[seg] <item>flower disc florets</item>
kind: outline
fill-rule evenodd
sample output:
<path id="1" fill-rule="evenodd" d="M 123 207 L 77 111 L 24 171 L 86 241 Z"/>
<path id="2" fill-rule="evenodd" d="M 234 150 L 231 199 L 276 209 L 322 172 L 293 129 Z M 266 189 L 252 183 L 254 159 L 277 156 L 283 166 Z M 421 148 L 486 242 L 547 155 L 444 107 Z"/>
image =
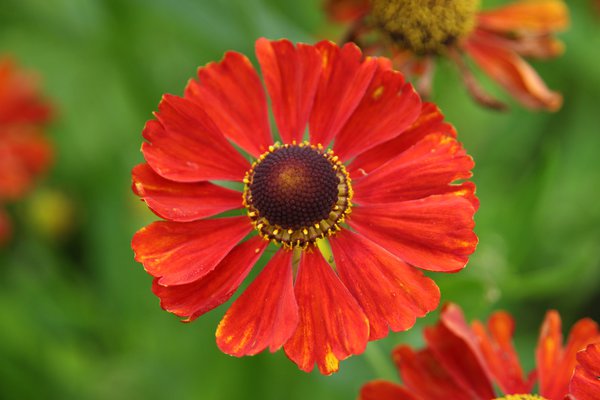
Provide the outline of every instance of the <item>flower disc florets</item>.
<path id="1" fill-rule="evenodd" d="M 479 0 L 432 0 L 428 1 L 418 0 L 372 0 L 372 14 L 375 22 L 391 39 L 402 47 L 418 54 L 428 54 L 437 53 L 466 35 L 473 29 L 475 22 L 475 14 L 479 5 Z"/>
<path id="2" fill-rule="evenodd" d="M 527 394 L 513 394 L 511 395 L 507 395 L 507 396 L 495 399 L 496 400 L 546 400 L 545 398 L 537 395 Z"/>
<path id="3" fill-rule="evenodd" d="M 349 175 L 342 164 L 330 149 L 326 151 L 320 145 L 316 146 L 306 143 L 275 145 L 257 159 L 245 176 L 244 204 L 259 234 L 265 238 L 289 248 L 297 247 L 304 248 L 318 239 L 331 235 L 340 229 L 339 225 L 350 212 L 352 192 Z"/>

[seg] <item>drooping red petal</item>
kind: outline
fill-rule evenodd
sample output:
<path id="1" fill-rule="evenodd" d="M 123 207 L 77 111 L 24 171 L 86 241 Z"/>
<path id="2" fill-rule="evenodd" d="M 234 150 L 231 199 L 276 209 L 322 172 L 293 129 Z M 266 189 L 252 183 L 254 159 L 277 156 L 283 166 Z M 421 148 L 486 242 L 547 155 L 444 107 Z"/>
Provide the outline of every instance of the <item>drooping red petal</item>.
<path id="1" fill-rule="evenodd" d="M 339 367 L 339 361 L 344 359 L 354 354 L 361 354 L 365 349 L 369 335 L 369 327 L 367 318 L 356 301 L 344 286 L 331 268 L 324 259 L 320 252 L 315 250 L 314 252 L 304 252 L 299 267 L 295 288 L 295 292 L 300 314 L 300 322 L 294 334 L 284 346 L 285 353 L 302 371 L 310 372 L 316 363 L 321 373 L 327 375 L 337 371 Z"/>
<path id="2" fill-rule="evenodd" d="M 590 345 L 583 351 L 577 352 L 577 361 L 578 365 L 575 370 L 574 374 L 570 383 L 570 388 L 569 392 L 578 400 L 595 400 L 600 399 L 600 343 Z"/>
<path id="3" fill-rule="evenodd" d="M 474 226 L 473 217 L 475 210 L 472 204 L 467 200 L 454 194 L 429 196 L 424 199 L 378 205 L 358 206 L 353 208 L 348 224 L 358 232 L 406 262 L 420 268 L 434 271 L 451 272 L 462 269 L 466 264 L 470 255 L 476 248 L 477 238 L 473 231 Z"/>
<path id="4" fill-rule="evenodd" d="M 364 16 L 369 10 L 369 0 L 326 0 L 324 6 L 326 13 L 332 20 L 340 22 L 352 22 Z"/>
<path id="5" fill-rule="evenodd" d="M 550 111 L 557 111 L 562 106 L 562 96 L 558 93 L 550 90 L 530 64 L 529 64 L 513 51 L 486 39 L 484 35 L 478 35 L 474 32 L 464 44 L 468 53 L 473 59 L 491 78 L 497 82 L 524 106 L 533 109 L 544 109 Z"/>
<path id="6" fill-rule="evenodd" d="M 258 235 L 246 241 L 239 244 L 209 273 L 196 281 L 183 285 L 163 286 L 158 283 L 158 279 L 154 279 L 152 289 L 156 296 L 160 298 L 160 304 L 163 309 L 181 317 L 187 317 L 183 322 L 189 322 L 229 300 L 262 254 L 268 243 Z"/>
<path id="7" fill-rule="evenodd" d="M 455 305 L 449 304 L 442 311 L 439 322 L 436 326 L 425 329 L 424 336 L 428 346 L 434 356 L 454 380 L 475 398 L 485 400 L 496 398 L 491 379 L 491 374 L 485 363 L 485 360 L 477 345 L 477 339 L 466 322 L 461 310 Z"/>
<path id="8" fill-rule="evenodd" d="M 368 318 L 370 327 L 370 340 L 378 340 L 388 335 L 388 328 L 395 332 L 408 329 L 413 326 L 417 317 L 422 317 L 437 307 L 440 296 L 439 290 L 435 283 L 415 268 L 406 264 L 374 243 L 357 234 L 353 233 L 349 230 L 343 230 L 330 240 L 339 277 L 357 301 Z"/>
<path id="9" fill-rule="evenodd" d="M 456 137 L 455 129 L 449 124 L 444 121 L 444 117 L 435 104 L 431 103 L 422 103 L 421 113 L 415 122 L 401 134 L 396 137 L 369 150 L 357 156 L 348 167 L 353 179 L 363 176 L 394 158 L 421 140 L 426 136 L 433 133 L 442 133 L 452 137 Z"/>
<path id="10" fill-rule="evenodd" d="M 367 383 L 360 390 L 359 400 L 421 400 L 414 396 L 402 386 L 386 381 L 380 380 L 376 380 Z"/>
<path id="11" fill-rule="evenodd" d="M 231 250 L 238 243 L 253 229 L 248 218 L 242 217 L 222 218 L 185 223 L 160 221 L 151 224 L 138 231 L 133 237 L 132 244 L 136 261 L 142 263 L 147 272 L 158 279 L 158 283 L 162 286 L 187 284 L 201 278 L 213 270 L 216 266 Z"/>
<path id="12" fill-rule="evenodd" d="M 378 67 L 362 99 L 342 129 L 335 138 L 333 149 L 341 159 L 348 160 L 367 150 L 396 137 L 409 127 L 419 116 L 421 109 L 421 101 L 411 84 L 406 82 L 402 74 L 396 71 L 390 70 L 385 64 L 378 64 Z"/>
<path id="13" fill-rule="evenodd" d="M 576 365 L 576 356 L 577 352 L 583 349 L 589 344 L 596 342 L 600 342 L 600 332 L 597 324 L 589 318 L 585 318 L 578 321 L 571 329 L 566 345 L 562 349 L 562 342 L 559 342 L 558 355 L 548 350 L 545 350 L 551 354 L 556 355 L 558 358 L 554 360 L 554 366 L 547 362 L 553 358 L 546 359 L 546 365 L 547 369 L 541 370 L 538 363 L 538 374 L 540 381 L 540 394 L 546 398 L 555 399 L 553 398 L 561 399 L 568 394 L 569 382 Z M 550 322 L 550 336 L 552 335 L 553 329 L 560 328 L 560 320 L 558 320 L 558 326 L 554 320 Z M 552 341 L 545 341 L 546 346 L 551 345 Z M 540 347 L 542 340 L 538 344 L 538 352 L 540 351 Z M 554 338 L 558 337 L 554 331 Z M 552 319 L 555 317 L 546 317 Z"/>
<path id="14" fill-rule="evenodd" d="M 479 39 L 510 50 L 524 57 L 528 57 L 540 59 L 548 59 L 556 57 L 563 53 L 565 47 L 563 43 L 552 35 L 526 35 L 517 37 L 498 35 L 497 33 L 491 32 L 481 29 L 477 29 L 475 33 Z"/>
<path id="15" fill-rule="evenodd" d="M 489 319 L 487 325 L 488 334 L 484 326 L 480 322 L 476 321 L 472 323 L 472 330 L 477 337 L 479 342 L 479 347 L 486 361 L 488 367 L 495 379 L 497 383 L 504 393 L 530 393 L 533 385 L 524 378 L 519 359 L 512 342 L 515 324 L 511 316 L 505 312 L 495 312 Z"/>
<path id="16" fill-rule="evenodd" d="M 441 133 L 429 135 L 407 150 L 381 167 L 373 171 L 367 175 L 354 181 L 353 186 L 355 193 L 353 201 L 358 204 L 371 204 L 395 202 L 418 199 L 448 191 L 450 184 L 456 180 L 469 178 L 472 174 L 471 170 L 474 166 L 473 160 L 455 138 Z M 469 192 L 465 191 L 465 195 Z"/>
<path id="17" fill-rule="evenodd" d="M 519 1 L 493 9 L 480 11 L 477 17 L 477 26 L 489 30 L 508 34 L 512 33 L 533 34 L 539 35 L 551 32 L 555 32 L 567 28 L 569 21 L 568 10 L 566 4 L 561 0 L 539 0 L 535 1 Z"/>
<path id="18" fill-rule="evenodd" d="M 294 296 L 291 258 L 292 252 L 280 249 L 252 283 L 232 305 L 218 326 L 216 334 L 217 344 L 222 351 L 233 356 L 255 355 L 268 347 L 271 352 L 278 350 L 292 335 L 298 324 L 298 307 Z"/>
<path id="19" fill-rule="evenodd" d="M 272 109 L 281 137 L 285 143 L 302 142 L 317 87 L 321 74 L 321 56 L 315 47 L 299 43 L 296 47 L 288 40 L 271 41 L 261 38 L 256 41 L 256 53 L 260 63 L 266 86 L 272 101 Z"/>
<path id="20" fill-rule="evenodd" d="M 420 400 L 436 400 L 441 399 L 464 400 L 473 400 L 473 396 L 457 383 L 448 373 L 434 356 L 430 350 L 426 349 L 416 352 L 407 346 L 398 346 L 393 353 L 393 357 L 397 365 L 404 383 L 408 391 Z"/>
<path id="21" fill-rule="evenodd" d="M 132 170 L 132 188 L 135 194 L 141 197 L 154 212 L 162 218 L 179 222 L 187 222 L 204 218 L 226 211 L 242 207 L 242 193 L 215 185 L 209 182 L 181 183 L 168 180 L 155 173 L 148 164 L 140 164 Z"/>
<path id="22" fill-rule="evenodd" d="M 313 109 L 309 119 L 310 127 L 310 141 L 314 144 L 321 144 L 326 147 L 344 126 L 361 100 L 370 83 L 378 64 L 377 59 L 369 58 L 363 60 L 361 51 L 354 43 L 349 43 L 340 48 L 332 42 L 324 41 L 315 45 L 320 52 L 322 63 L 322 72 L 320 81 L 314 101 Z"/>
<path id="23" fill-rule="evenodd" d="M 265 152 L 273 142 L 269 125 L 266 97 L 258 74 L 247 57 L 239 53 L 233 52 L 227 52 L 222 61 L 210 63 L 198 69 L 198 80 L 191 80 L 185 90 L 185 98 L 189 99 L 199 105 L 210 117 L 218 127 L 221 133 L 250 154 L 256 157 Z"/>
<path id="24" fill-rule="evenodd" d="M 148 142 L 143 143 L 142 151 L 147 162 L 158 174 L 170 180 L 182 182 L 195 182 L 207 180 L 225 180 L 242 181 L 245 173 L 250 166 L 248 162 L 224 137 L 204 109 L 186 99 L 171 95 L 165 95 L 159 106 L 159 110 L 156 114 L 156 120 L 148 121 L 142 133 Z"/>

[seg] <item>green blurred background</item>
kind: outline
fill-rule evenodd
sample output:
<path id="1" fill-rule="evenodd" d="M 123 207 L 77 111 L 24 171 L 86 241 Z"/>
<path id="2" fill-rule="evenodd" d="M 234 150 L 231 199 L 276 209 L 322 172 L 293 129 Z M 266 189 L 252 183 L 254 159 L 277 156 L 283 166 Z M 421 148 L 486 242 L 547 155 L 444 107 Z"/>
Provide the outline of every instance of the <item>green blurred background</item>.
<path id="1" fill-rule="evenodd" d="M 163 93 L 180 94 L 200 64 L 219 59 L 230 48 L 253 56 L 253 41 L 261 36 L 311 42 L 321 38 L 337 39 L 341 28 L 329 25 L 321 12 L 319 1 L 249 0 L 0 0 L 0 53 L 12 54 L 25 67 L 39 71 L 46 93 L 57 105 L 57 116 L 49 131 L 58 152 L 53 169 L 26 201 L 9 207 L 17 229 L 11 244 L 0 251 L 0 398 L 15 399 L 353 399 L 362 383 L 377 377 L 394 378 L 389 352 L 399 342 L 421 345 L 420 328 L 435 321 L 435 313 L 410 330 L 369 345 L 366 354 L 342 362 L 340 372 L 330 377 L 300 372 L 281 352 L 237 359 L 220 353 L 214 342 L 214 331 L 226 305 L 189 324 L 181 324 L 175 316 L 161 310 L 150 289 L 151 279 L 134 260 L 129 241 L 135 231 L 156 218 L 130 191 L 130 169 L 140 161 L 141 130 Z M 492 310 L 503 307 L 514 313 L 518 323 L 516 340 L 526 366 L 533 366 L 533 347 L 546 308 L 560 309 L 566 328 L 583 315 L 600 321 L 600 101 L 600 16 L 592 12 L 591 2 L 580 0 L 571 2 L 572 28 L 562 36 L 568 51 L 558 60 L 535 64 L 550 87 L 563 92 L 566 105 L 556 114 L 527 112 L 513 102 L 509 113 L 498 113 L 477 107 L 467 96 L 452 65 L 442 62 L 436 74 L 434 100 L 438 103 L 477 162 L 474 178 L 482 204 L 476 218 L 480 245 L 467 268 L 458 275 L 434 275 L 442 290 L 443 300 L 461 303 L 469 318 L 484 318 Z M 58 238 L 49 222 L 65 214 L 70 225 Z M 508 97 L 483 78 L 491 92 Z M 484 7 L 504 2 L 484 0 Z"/>

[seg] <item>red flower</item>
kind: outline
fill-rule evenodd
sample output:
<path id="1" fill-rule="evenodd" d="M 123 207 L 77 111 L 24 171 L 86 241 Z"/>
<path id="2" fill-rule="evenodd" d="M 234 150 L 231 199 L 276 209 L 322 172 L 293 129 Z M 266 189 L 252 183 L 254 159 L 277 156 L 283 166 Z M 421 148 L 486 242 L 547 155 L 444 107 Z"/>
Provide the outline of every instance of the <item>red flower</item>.
<path id="1" fill-rule="evenodd" d="M 244 55 L 229 51 L 222 61 L 199 68 L 198 79 L 190 81 L 183 97 L 164 95 L 155 118 L 146 124 L 142 151 L 147 162 L 133 169 L 133 189 L 162 220 L 140 230 L 131 242 L 137 259 L 154 278 L 153 290 L 164 309 L 190 321 L 230 299 L 270 243 L 280 247 L 255 280 L 232 305 L 217 328 L 217 344 L 225 353 L 238 356 L 255 354 L 269 348 L 272 352 L 283 346 L 287 356 L 305 371 L 311 371 L 315 363 L 324 375 L 337 371 L 338 361 L 363 352 L 368 341 L 386 337 L 388 330 L 399 331 L 410 328 L 417 318 L 438 307 L 439 288 L 416 267 L 431 271 L 454 272 L 463 268 L 478 242 L 473 232 L 473 216 L 478 204 L 472 182 L 452 183 L 470 178 L 473 162 L 456 139 L 456 133 L 433 104 L 423 103 L 401 74 L 392 70 L 388 59 L 363 58 L 359 49 L 352 43 L 341 48 L 328 41 L 314 46 L 259 39 L 255 47 L 281 143 L 274 143 L 263 85 L 251 63 Z M 244 183 L 243 193 L 222 184 L 223 180 Z"/>
<path id="2" fill-rule="evenodd" d="M 0 126 L 11 125 L 21 123 L 28 125 L 33 124 L 41 124 L 45 123 L 49 120 L 51 113 L 51 109 L 48 103 L 42 100 L 39 92 L 37 79 L 29 73 L 19 70 L 12 60 L 6 57 L 0 57 Z"/>
<path id="3" fill-rule="evenodd" d="M 558 56 L 563 52 L 563 44 L 553 37 L 555 33 L 566 28 L 568 24 L 568 12 L 563 0 L 521 0 L 492 10 L 478 11 L 478 0 L 456 0 L 452 2 L 437 0 L 426 2 L 410 0 L 325 0 L 325 8 L 331 18 L 339 22 L 353 21 L 346 39 L 355 41 L 369 53 L 379 53 L 383 49 L 392 55 L 398 68 L 405 72 L 419 77 L 418 87 L 424 92 L 430 91 L 434 65 L 433 60 L 436 56 L 446 56 L 458 65 L 467 88 L 472 96 L 482 104 L 495 108 L 505 108 L 504 104 L 489 96 L 479 85 L 463 58 L 466 53 L 480 68 L 527 108 L 557 111 L 562 105 L 561 95 L 548 89 L 536 72 L 522 57 L 546 59 Z M 376 31 L 374 40 L 371 31 Z"/>
<path id="4" fill-rule="evenodd" d="M 541 397 L 530 394 L 535 384 L 539 386 L 539 395 L 548 400 L 588 400 L 600 398 L 600 346 L 600 332 L 596 323 L 588 318 L 578 321 L 572 328 L 565 347 L 563 343 L 560 315 L 555 311 L 549 311 L 542 326 L 536 352 L 536 369 L 525 376 L 512 342 L 515 322 L 507 312 L 495 312 L 489 320 L 486 327 L 477 320 L 469 326 L 458 306 L 452 304 L 445 306 L 437 325 L 426 329 L 424 333 L 426 348 L 418 351 L 406 346 L 399 346 L 392 353 L 405 386 L 383 381 L 373 381 L 362 387 L 360 400 L 436 400 L 442 398 L 471 400 L 475 399 L 488 400 L 500 397 L 494 388 L 498 387 L 502 392 L 505 400 L 535 400 Z"/>
<path id="5" fill-rule="evenodd" d="M 17 69 L 13 62 L 6 58 L 0 58 L 0 205 L 22 198 L 30 189 L 37 177 L 46 170 L 52 160 L 52 149 L 42 130 L 42 125 L 47 122 L 50 116 L 50 107 L 41 97 L 39 93 L 36 80 L 29 74 Z M 4 211 L 0 209 L 0 243 L 8 238 L 10 231 L 9 221 Z"/>

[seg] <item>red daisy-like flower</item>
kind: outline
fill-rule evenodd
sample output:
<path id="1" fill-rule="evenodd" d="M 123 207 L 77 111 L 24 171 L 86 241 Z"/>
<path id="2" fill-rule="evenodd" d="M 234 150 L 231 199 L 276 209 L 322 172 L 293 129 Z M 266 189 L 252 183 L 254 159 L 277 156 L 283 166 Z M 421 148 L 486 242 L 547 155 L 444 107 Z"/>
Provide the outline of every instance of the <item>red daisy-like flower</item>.
<path id="1" fill-rule="evenodd" d="M 418 87 L 422 93 L 430 92 L 435 57 L 442 56 L 450 59 L 458 66 L 465 84 L 471 95 L 481 104 L 494 108 L 505 108 L 504 104 L 493 98 L 482 89 L 463 58 L 465 53 L 487 74 L 524 106 L 531 109 L 558 110 L 562 104 L 562 97 L 559 93 L 549 90 L 537 73 L 523 58 L 548 59 L 562 54 L 564 45 L 555 38 L 555 33 L 566 28 L 569 21 L 567 8 L 562 0 L 520 0 L 499 8 L 483 11 L 479 10 L 479 0 L 436 0 L 424 2 L 420 0 L 325 0 L 325 10 L 334 21 L 351 23 L 346 40 L 356 41 L 368 53 L 388 52 L 393 57 L 396 67 L 408 74 L 418 76 Z"/>
<path id="2" fill-rule="evenodd" d="M 422 102 L 410 84 L 383 58 L 365 58 L 353 43 L 340 48 L 326 41 L 313 45 L 258 39 L 256 50 L 278 131 L 272 134 L 266 97 L 259 75 L 245 55 L 229 51 L 222 61 L 199 68 L 197 80 L 190 81 L 183 97 L 164 95 L 154 119 L 146 124 L 142 149 L 146 162 L 133 169 L 133 189 L 162 220 L 139 230 L 131 241 L 137 259 L 154 278 L 153 290 L 164 309 L 191 321 L 229 299 L 271 242 L 276 251 L 263 270 L 228 310 L 217 329 L 217 344 L 223 352 L 236 356 L 252 355 L 269 348 L 272 352 L 283 346 L 288 357 L 304 371 L 311 371 L 316 363 L 323 375 L 337 371 L 338 361 L 363 352 L 368 342 L 411 327 L 417 318 L 438 307 L 439 289 L 420 269 L 452 273 L 463 268 L 476 245 L 473 216 L 478 204 L 473 183 L 468 180 L 474 163 L 456 139 L 456 133 L 433 104 Z M 244 184 L 241 192 L 223 185 L 223 180 Z M 222 212 L 239 209 L 238 216 L 223 217 Z"/>
<path id="3" fill-rule="evenodd" d="M 10 58 L 6 57 L 0 57 L 0 126 L 12 125 L 21 123 L 26 125 L 47 123 L 51 115 L 51 107 L 46 101 L 42 99 L 40 94 L 37 80 L 32 74 L 20 70 Z"/>
<path id="4" fill-rule="evenodd" d="M 447 399 L 460 400 L 489 399 L 518 400 L 591 400 L 600 398 L 600 332 L 597 324 L 589 318 L 578 321 L 572 328 L 564 347 L 559 313 L 555 311 L 548 312 L 542 326 L 536 352 L 536 369 L 525 376 L 512 342 L 515 325 L 511 316 L 505 312 L 496 312 L 488 320 L 487 327 L 478 321 L 468 325 L 458 305 L 448 304 L 442 312 L 438 324 L 423 331 L 426 347 L 418 352 L 403 344 L 394 350 L 393 357 L 404 383 L 403 387 L 387 381 L 374 381 L 366 384 L 361 391 L 360 400 L 430 400 Z M 530 393 L 537 383 L 540 395 Z M 503 394 L 497 393 L 496 386 Z"/>
<path id="5" fill-rule="evenodd" d="M 52 148 L 43 131 L 42 126 L 49 120 L 51 112 L 49 104 L 41 98 L 38 88 L 37 80 L 30 74 L 22 71 L 17 68 L 12 60 L 5 58 L 0 58 L 0 205 L 15 201 L 23 197 L 30 189 L 38 176 L 47 169 L 52 159 Z M 7 241 L 11 231 L 9 220 L 4 211 L 0 209 L 0 242 Z"/>

